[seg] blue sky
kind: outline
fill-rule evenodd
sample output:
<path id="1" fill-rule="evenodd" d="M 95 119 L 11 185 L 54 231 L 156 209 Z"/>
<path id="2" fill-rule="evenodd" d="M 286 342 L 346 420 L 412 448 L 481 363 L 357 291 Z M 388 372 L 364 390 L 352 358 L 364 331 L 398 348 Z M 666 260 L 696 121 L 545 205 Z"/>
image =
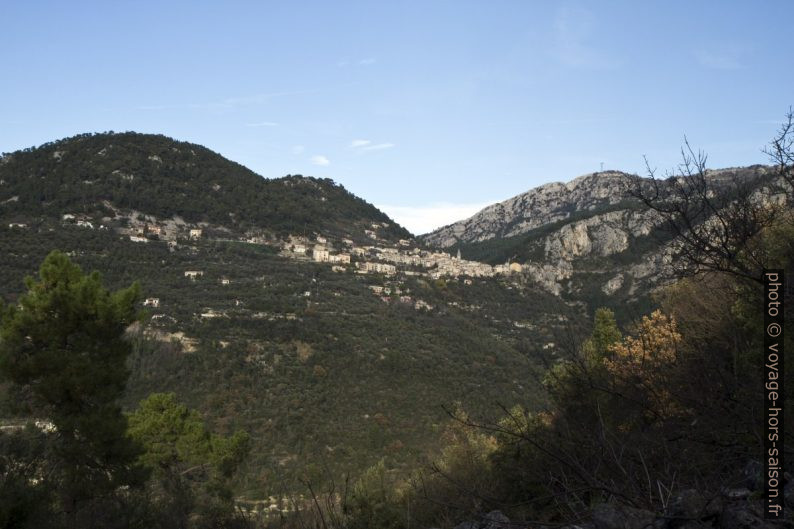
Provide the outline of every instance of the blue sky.
<path id="1" fill-rule="evenodd" d="M 439 1 L 395 2 L 35 2 L 3 2 L 0 38 L 0 151 L 11 151 L 79 133 L 110 130 L 160 133 L 209 147 L 267 177 L 300 174 L 329 177 L 382 208 L 417 234 L 469 215 L 487 203 L 502 200 L 548 181 L 565 181 L 600 168 L 642 171 L 644 154 L 659 168 L 675 167 L 682 137 L 708 152 L 712 168 L 766 162 L 759 150 L 769 141 L 794 99 L 794 62 L 789 32 L 794 6 L 791 2 L 621 2 Z"/>

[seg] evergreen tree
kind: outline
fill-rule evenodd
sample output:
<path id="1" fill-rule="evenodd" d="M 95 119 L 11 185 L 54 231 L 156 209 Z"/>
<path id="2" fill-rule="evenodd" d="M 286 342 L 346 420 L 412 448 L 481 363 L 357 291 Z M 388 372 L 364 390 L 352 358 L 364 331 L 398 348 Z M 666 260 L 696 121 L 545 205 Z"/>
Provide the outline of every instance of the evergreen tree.
<path id="1" fill-rule="evenodd" d="M 234 501 L 229 481 L 248 452 L 249 435 L 240 430 L 228 438 L 208 432 L 200 414 L 177 401 L 173 393 L 154 393 L 142 401 L 139 407 L 129 418 L 130 433 L 144 449 L 139 461 L 154 472 L 153 495 L 160 512 L 159 517 L 171 527 L 184 527 L 192 515 L 197 527 L 217 527 L 234 518 Z"/>
<path id="2" fill-rule="evenodd" d="M 55 251 L 48 255 L 41 266 L 38 279 L 26 278 L 27 293 L 20 297 L 18 304 L 4 309 L 0 326 L 0 376 L 25 397 L 22 404 L 30 415 L 37 418 L 39 426 L 52 433 L 49 450 L 50 466 L 46 475 L 34 477 L 48 481 L 55 492 L 68 525 L 84 527 L 99 524 L 96 514 L 100 504 L 124 486 L 139 483 L 144 476 L 136 461 L 139 452 L 126 433 L 127 423 L 119 404 L 128 376 L 125 362 L 131 346 L 124 338 L 125 329 L 135 320 L 139 290 L 137 285 L 112 293 L 103 287 L 99 273 L 85 274 L 62 253 Z"/>

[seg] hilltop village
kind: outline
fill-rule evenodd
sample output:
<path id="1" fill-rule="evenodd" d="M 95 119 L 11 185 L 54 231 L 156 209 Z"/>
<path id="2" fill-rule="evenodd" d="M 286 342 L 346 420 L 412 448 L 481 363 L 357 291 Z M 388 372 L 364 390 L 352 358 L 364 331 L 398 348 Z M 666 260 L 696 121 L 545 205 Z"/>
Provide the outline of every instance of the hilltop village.
<path id="1" fill-rule="evenodd" d="M 328 265 L 333 272 L 370 276 L 369 287 L 373 294 L 385 302 L 398 301 L 412 306 L 417 310 L 433 310 L 434 306 L 416 297 L 401 283 L 411 277 L 436 280 L 444 278 L 461 279 L 462 285 L 471 285 L 474 278 L 507 277 L 522 272 L 522 266 L 515 262 L 496 265 L 462 259 L 459 250 L 456 255 L 422 248 L 412 239 L 390 240 L 380 235 L 390 225 L 386 223 L 372 223 L 359 233 L 341 237 L 333 237 L 315 233 L 310 236 L 296 236 L 278 237 L 256 229 L 237 235 L 230 229 L 205 223 L 188 223 L 179 218 L 161 219 L 134 211 L 122 211 L 105 202 L 105 207 L 113 211 L 113 215 L 100 218 L 74 213 L 62 213 L 60 223 L 64 228 L 113 231 L 124 239 L 136 244 L 167 244 L 170 252 L 196 252 L 203 242 L 225 242 L 266 246 L 275 249 L 281 257 L 298 261 Z M 205 270 L 196 268 L 182 270 L 184 278 L 194 283 L 205 276 Z M 207 308 L 197 316 L 203 319 L 225 316 L 225 311 Z M 144 306 L 156 309 L 160 308 L 160 298 L 151 297 L 144 300 Z M 195 344 L 183 336 L 167 335 L 167 339 L 177 338 L 189 351 Z M 15 223 L 8 228 L 17 229 L 31 229 L 26 223 Z M 230 285 L 230 279 L 221 276 L 218 280 L 222 285 Z M 312 292 L 308 291 L 297 293 L 310 299 Z M 284 315 L 263 314 L 257 316 L 273 318 Z M 164 314 L 155 314 L 154 319 L 166 318 Z M 243 303 L 236 299 L 233 304 L 239 308 Z M 294 313 L 286 316 L 294 318 Z"/>
<path id="2" fill-rule="evenodd" d="M 374 274 L 414 276 L 422 276 L 432 278 L 489 277 L 519 273 L 523 270 L 521 264 L 515 262 L 496 265 L 462 259 L 459 250 L 456 256 L 443 252 L 424 249 L 417 246 L 413 240 L 401 239 L 395 244 L 379 237 L 378 229 L 390 227 L 387 223 L 374 223 L 362 233 L 369 244 L 356 242 L 351 238 L 332 239 L 320 234 L 309 236 L 291 236 L 281 239 L 261 233 L 248 233 L 244 236 L 235 238 L 229 229 L 189 224 L 178 218 L 163 220 L 133 212 L 125 215 L 115 210 L 115 218 L 106 217 L 100 220 L 76 214 L 66 213 L 62 215 L 62 223 L 88 229 L 114 229 L 132 242 L 141 243 L 164 241 L 173 252 L 180 246 L 190 245 L 201 240 L 233 241 L 277 247 L 283 257 L 305 261 L 329 264 L 335 272 L 344 272 L 351 268 L 358 274 Z M 186 271 L 185 276 L 194 279 L 203 273 L 202 271 Z M 25 229 L 25 224 L 13 223 L 10 228 Z"/>
<path id="3" fill-rule="evenodd" d="M 421 249 L 413 245 L 412 240 L 400 239 L 397 246 L 378 244 L 377 229 L 389 224 L 371 224 L 371 229 L 365 230 L 366 236 L 373 240 L 373 244 L 357 245 L 352 239 L 346 238 L 336 245 L 328 241 L 326 237 L 316 235 L 313 240 L 305 237 L 291 237 L 289 241 L 282 245 L 282 255 L 293 258 L 311 260 L 322 263 L 330 263 L 335 271 L 345 271 L 347 266 L 355 264 L 357 274 L 378 273 L 388 275 L 425 276 L 435 279 L 443 277 L 490 277 L 521 272 L 522 268 L 519 263 L 509 263 L 494 266 L 484 263 L 462 259 L 459 251 L 454 257 L 448 253 Z"/>

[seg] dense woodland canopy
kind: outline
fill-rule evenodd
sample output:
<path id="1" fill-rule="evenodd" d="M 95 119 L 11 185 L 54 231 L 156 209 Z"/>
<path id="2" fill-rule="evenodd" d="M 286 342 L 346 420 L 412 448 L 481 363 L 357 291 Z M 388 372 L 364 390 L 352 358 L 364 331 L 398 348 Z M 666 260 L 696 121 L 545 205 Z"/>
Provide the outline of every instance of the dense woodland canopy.
<path id="1" fill-rule="evenodd" d="M 265 229 L 277 234 L 296 234 L 361 232 L 361 228 L 374 222 L 390 224 L 385 232 L 392 238 L 410 237 L 409 233 L 378 210 L 331 180 L 296 175 L 273 179 L 265 179 L 239 164 L 230 161 L 202 146 L 173 140 L 164 136 L 129 132 L 81 135 L 6 155 L 0 162 L 0 199 L 3 213 L 23 219 L 44 215 L 59 216 L 64 212 L 107 215 L 111 212 L 102 204 L 106 201 L 115 207 L 132 209 L 162 218 L 178 216 L 191 223 L 207 222 L 239 231 L 255 228 Z"/>

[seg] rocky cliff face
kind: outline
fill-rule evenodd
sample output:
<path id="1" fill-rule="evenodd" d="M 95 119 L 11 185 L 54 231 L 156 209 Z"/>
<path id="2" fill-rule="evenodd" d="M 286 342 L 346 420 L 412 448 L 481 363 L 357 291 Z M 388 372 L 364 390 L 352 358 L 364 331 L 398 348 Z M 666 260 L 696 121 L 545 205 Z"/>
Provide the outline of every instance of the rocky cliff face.
<path id="1" fill-rule="evenodd" d="M 623 172 L 610 171 L 585 175 L 566 183 L 553 183 L 544 185 L 500 203 L 489 206 L 468 219 L 444 227 L 424 236 L 422 240 L 431 245 L 452 250 L 460 249 L 464 257 L 495 263 L 507 260 L 521 262 L 528 277 L 548 291 L 574 302 L 590 304 L 621 304 L 638 300 L 671 277 L 673 254 L 670 239 L 662 228 L 662 220 L 653 212 L 643 208 L 627 194 L 632 176 Z M 719 185 L 728 185 L 737 177 L 754 177 L 765 174 L 766 167 L 754 167 L 709 171 L 706 175 Z"/>
<path id="2" fill-rule="evenodd" d="M 479 242 L 498 237 L 502 238 L 519 235 L 544 225 L 568 219 L 575 212 L 592 211 L 616 204 L 623 200 L 628 174 L 615 171 L 609 171 L 584 175 L 567 183 L 549 183 L 507 200 L 487 207 L 468 219 L 441 228 L 422 237 L 427 243 L 443 248 L 462 242 L 466 243 Z"/>

